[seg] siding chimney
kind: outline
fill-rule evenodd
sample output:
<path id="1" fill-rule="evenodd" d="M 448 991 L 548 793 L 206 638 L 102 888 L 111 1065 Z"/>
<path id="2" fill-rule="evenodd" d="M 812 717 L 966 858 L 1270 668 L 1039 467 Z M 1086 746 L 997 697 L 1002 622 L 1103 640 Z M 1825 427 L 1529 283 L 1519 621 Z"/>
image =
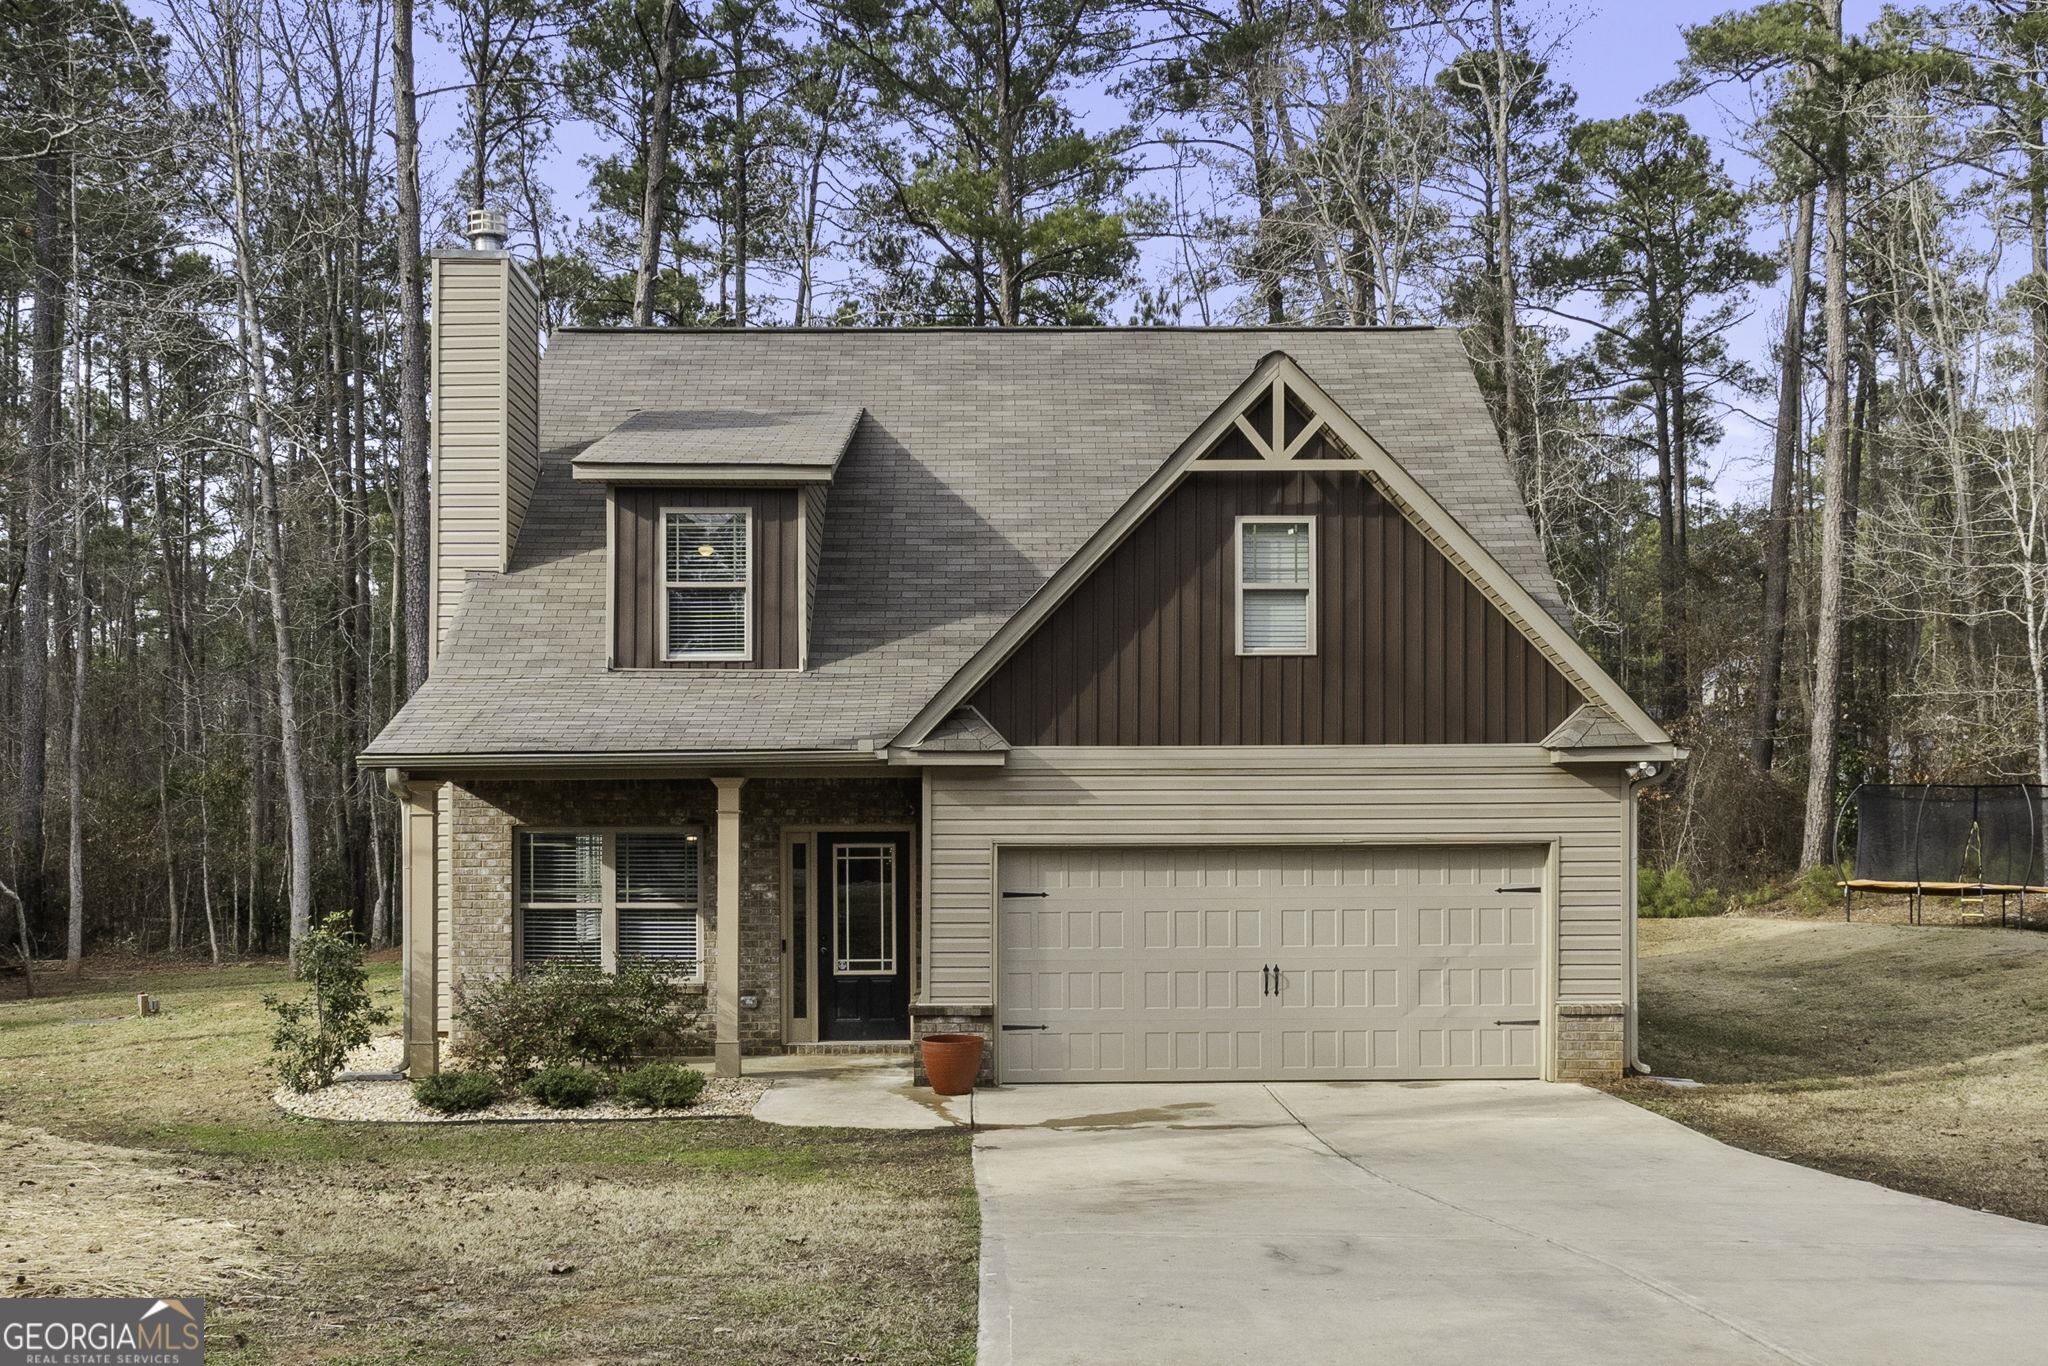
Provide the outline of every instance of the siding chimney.
<path id="1" fill-rule="evenodd" d="M 504 248 L 506 219 L 500 210 L 473 210 L 469 222 L 472 248 L 435 252 L 432 271 L 431 430 L 433 498 L 432 593 L 436 655 L 454 618 L 469 574 L 506 571 L 538 474 L 539 298 L 524 270 Z"/>

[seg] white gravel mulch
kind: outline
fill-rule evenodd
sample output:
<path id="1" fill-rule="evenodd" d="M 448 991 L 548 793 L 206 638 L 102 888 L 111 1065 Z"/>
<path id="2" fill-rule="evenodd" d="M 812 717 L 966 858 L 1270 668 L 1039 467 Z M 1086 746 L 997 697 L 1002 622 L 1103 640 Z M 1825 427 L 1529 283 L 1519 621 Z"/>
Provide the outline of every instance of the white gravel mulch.
<path id="1" fill-rule="evenodd" d="M 470 1123 L 496 1121 L 565 1122 L 742 1117 L 750 1114 L 768 1087 L 762 1079 L 710 1079 L 696 1104 L 682 1110 L 652 1111 L 605 1099 L 580 1110 L 551 1110 L 519 1095 L 508 1096 L 482 1111 L 449 1116 L 417 1104 L 409 1081 L 375 1080 L 339 1080 L 323 1090 L 301 1094 L 279 1087 L 272 1099 L 282 1110 L 299 1117 L 341 1122 L 398 1123 Z M 395 1070 L 402 1065 L 402 1045 L 395 1036 L 383 1036 L 350 1055 L 347 1071 L 360 1072 Z"/>

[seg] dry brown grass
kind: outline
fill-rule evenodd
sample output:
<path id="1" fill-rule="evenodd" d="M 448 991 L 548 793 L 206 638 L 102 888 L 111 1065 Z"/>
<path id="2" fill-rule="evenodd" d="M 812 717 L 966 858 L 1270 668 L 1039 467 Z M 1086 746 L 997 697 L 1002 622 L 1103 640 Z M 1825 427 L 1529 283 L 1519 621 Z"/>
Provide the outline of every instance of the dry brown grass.
<path id="1" fill-rule="evenodd" d="M 1739 1146 L 1961 1204 L 2048 1223 L 2048 934 L 1990 927 L 1909 926 L 1794 917 L 1730 917 L 1641 923 L 1643 1052 L 1654 1071 L 1709 1083 L 1692 1091 L 1639 1082 L 1619 1088 L 1626 1097 Z"/>
<path id="2" fill-rule="evenodd" d="M 98 1233 L 42 1249 L 38 1286 L 118 1284 L 146 1293 L 198 1289 L 208 1297 L 209 1361 L 550 1362 L 952 1363 L 972 1357 L 978 1221 L 966 1138 L 951 1132 L 891 1134 L 782 1129 L 739 1118 L 607 1125 L 374 1127 L 291 1120 L 269 1103 L 261 993 L 283 985 L 275 966 L 207 971 L 147 964 L 139 974 L 97 975 L 33 1001 L 0 1004 L 0 1136 L 52 1175 L 0 1195 L 0 1238 L 34 1244 L 67 1221 L 130 1235 L 116 1242 Z M 145 989 L 163 997 L 164 1015 L 134 1019 L 133 995 Z M 380 964 L 371 984 L 388 992 L 396 972 Z"/>

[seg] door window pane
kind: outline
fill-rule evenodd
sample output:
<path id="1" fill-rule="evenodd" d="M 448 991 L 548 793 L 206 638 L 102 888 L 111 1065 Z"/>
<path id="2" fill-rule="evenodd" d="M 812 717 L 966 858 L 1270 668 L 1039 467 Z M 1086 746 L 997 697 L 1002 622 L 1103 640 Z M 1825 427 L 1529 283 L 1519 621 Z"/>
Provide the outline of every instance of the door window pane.
<path id="1" fill-rule="evenodd" d="M 848 844 L 833 847 L 832 888 L 835 973 L 848 975 L 887 975 L 896 972 L 896 847 L 892 844 Z"/>

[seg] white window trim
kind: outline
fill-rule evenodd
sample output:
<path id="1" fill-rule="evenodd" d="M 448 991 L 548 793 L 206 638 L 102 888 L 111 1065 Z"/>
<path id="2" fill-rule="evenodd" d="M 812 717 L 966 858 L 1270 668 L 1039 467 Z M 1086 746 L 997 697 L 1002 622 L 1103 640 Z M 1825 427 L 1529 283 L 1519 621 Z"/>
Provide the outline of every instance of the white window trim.
<path id="1" fill-rule="evenodd" d="M 709 507 L 663 506 L 660 516 L 658 554 L 662 561 L 659 624 L 663 660 L 671 662 L 749 662 L 754 654 L 755 579 L 756 573 L 756 521 L 753 508 L 734 506 Z M 672 515 L 738 514 L 744 521 L 746 543 L 746 572 L 741 580 L 732 582 L 672 581 L 669 574 L 667 525 Z M 671 588 L 724 589 L 739 588 L 742 592 L 743 648 L 738 652 L 704 652 L 676 653 L 669 649 L 669 603 Z"/>
<path id="2" fill-rule="evenodd" d="M 1318 654 L 1319 555 L 1318 520 L 1315 516 L 1264 515 L 1237 517 L 1235 525 L 1236 560 L 1235 583 L 1237 652 L 1240 656 L 1263 657 L 1308 657 Z M 1244 606 L 1246 593 L 1262 591 L 1300 593 L 1301 587 L 1291 585 L 1248 585 L 1245 578 L 1245 528 L 1249 525 L 1306 525 L 1309 533 L 1307 596 L 1306 646 L 1300 649 L 1247 648 L 1244 634 L 1246 617 Z"/>
<path id="3" fill-rule="evenodd" d="M 670 974 L 687 985 L 704 983 L 707 945 L 703 897 L 704 842 L 702 830 L 696 826 L 647 826 L 601 827 L 565 825 L 515 826 L 513 832 L 513 958 L 516 971 L 524 971 L 524 916 L 529 907 L 520 899 L 521 877 L 521 839 L 533 835 L 601 835 L 600 910 L 600 969 L 607 974 L 618 970 L 618 946 L 616 848 L 619 834 L 680 834 L 699 848 L 698 897 L 694 905 L 683 903 L 633 903 L 640 909 L 693 911 L 697 922 L 698 955 L 691 972 Z"/>
<path id="4" fill-rule="evenodd" d="M 833 976 L 838 977 L 893 977 L 901 971 L 904 946 L 898 942 L 899 880 L 904 874 L 899 846 L 895 841 L 842 841 L 831 844 L 832 866 L 826 870 L 831 922 Z M 840 932 L 841 920 L 839 901 L 838 863 L 840 856 L 849 851 L 863 853 L 878 851 L 886 854 L 887 879 L 884 885 L 884 939 L 887 952 L 887 966 L 875 968 L 848 968 L 842 948 Z"/>

